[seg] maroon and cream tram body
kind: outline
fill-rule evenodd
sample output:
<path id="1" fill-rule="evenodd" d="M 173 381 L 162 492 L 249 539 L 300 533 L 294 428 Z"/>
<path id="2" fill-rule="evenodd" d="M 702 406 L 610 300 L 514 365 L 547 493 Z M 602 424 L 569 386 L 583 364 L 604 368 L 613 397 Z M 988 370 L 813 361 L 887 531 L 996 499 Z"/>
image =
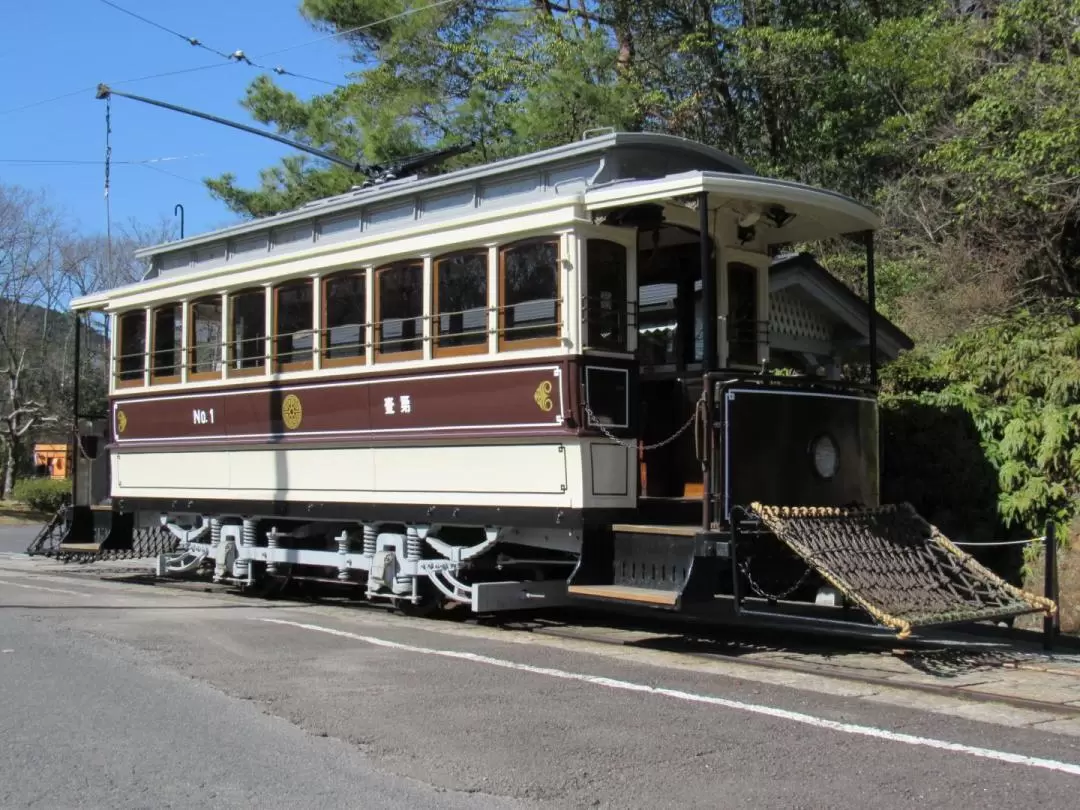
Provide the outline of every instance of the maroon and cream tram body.
<path id="1" fill-rule="evenodd" d="M 659 134 L 610 133 L 525 156 L 432 177 L 408 177 L 365 187 L 285 213 L 147 249 L 148 272 L 140 282 L 74 301 L 74 310 L 106 312 L 111 338 L 109 410 L 96 460 L 84 465 L 75 510 L 107 511 L 116 537 L 141 528 L 167 532 L 176 546 L 158 562 L 162 575 L 202 572 L 246 588 L 294 577 L 331 580 L 406 607 L 458 601 L 477 611 L 511 610 L 583 599 L 681 610 L 734 598 L 799 575 L 798 557 L 775 541 L 767 554 L 753 505 L 878 508 L 878 409 L 874 388 L 840 380 L 842 362 L 885 359 L 910 345 L 906 337 L 803 253 L 778 257 L 778 247 L 846 235 L 865 247 L 872 292 L 874 213 L 852 199 L 824 190 L 757 176 L 742 162 L 707 146 Z M 803 582 L 802 596 L 814 603 L 835 584 L 827 575 Z"/>

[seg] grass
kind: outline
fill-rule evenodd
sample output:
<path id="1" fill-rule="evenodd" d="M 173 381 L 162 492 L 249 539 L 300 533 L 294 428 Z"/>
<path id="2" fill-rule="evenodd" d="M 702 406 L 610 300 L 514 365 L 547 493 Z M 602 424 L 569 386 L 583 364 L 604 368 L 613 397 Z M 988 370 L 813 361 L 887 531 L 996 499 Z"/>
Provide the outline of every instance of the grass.
<path id="1" fill-rule="evenodd" d="M 50 516 L 31 510 L 26 504 L 16 501 L 0 500 L 0 525 L 33 525 L 48 521 Z"/>

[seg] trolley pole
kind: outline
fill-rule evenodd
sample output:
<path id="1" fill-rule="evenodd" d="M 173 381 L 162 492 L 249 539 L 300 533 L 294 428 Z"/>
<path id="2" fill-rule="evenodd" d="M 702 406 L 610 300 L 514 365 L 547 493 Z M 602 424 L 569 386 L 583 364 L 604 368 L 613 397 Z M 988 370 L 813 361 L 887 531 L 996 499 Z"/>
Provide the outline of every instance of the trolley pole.
<path id="1" fill-rule="evenodd" d="M 82 317 L 80 313 L 75 312 L 74 358 L 73 371 L 72 438 L 70 467 L 72 479 L 72 490 L 71 503 L 73 507 L 78 501 L 78 495 L 79 477 L 78 473 L 80 456 L 79 439 L 79 410 L 81 367 L 81 327 Z"/>
<path id="2" fill-rule="evenodd" d="M 1052 614 L 1044 615 L 1043 624 L 1043 645 L 1046 650 L 1052 650 L 1058 629 L 1060 614 L 1060 607 L 1058 597 L 1057 568 L 1056 527 L 1052 521 L 1048 521 L 1046 525 L 1044 547 L 1044 594 L 1046 598 L 1052 600 L 1058 609 Z"/>

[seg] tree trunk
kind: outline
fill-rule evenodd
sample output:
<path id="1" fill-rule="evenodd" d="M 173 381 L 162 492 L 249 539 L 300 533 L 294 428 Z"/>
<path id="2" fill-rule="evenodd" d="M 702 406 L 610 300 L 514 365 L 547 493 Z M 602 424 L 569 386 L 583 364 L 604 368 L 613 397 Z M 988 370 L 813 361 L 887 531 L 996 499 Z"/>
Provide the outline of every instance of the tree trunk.
<path id="1" fill-rule="evenodd" d="M 9 440 L 7 443 L 7 455 L 4 464 L 3 487 L 2 497 L 6 498 L 10 498 L 13 493 L 17 452 L 16 443 Z"/>

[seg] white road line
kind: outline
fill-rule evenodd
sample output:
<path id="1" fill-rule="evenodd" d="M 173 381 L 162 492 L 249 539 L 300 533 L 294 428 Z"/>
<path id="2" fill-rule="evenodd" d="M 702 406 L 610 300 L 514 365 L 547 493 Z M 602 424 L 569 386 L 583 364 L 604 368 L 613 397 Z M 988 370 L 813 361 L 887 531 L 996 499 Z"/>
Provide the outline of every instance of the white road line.
<path id="1" fill-rule="evenodd" d="M 87 597 L 91 597 L 88 593 L 49 587 L 19 583 L 8 580 L 0 579 L 0 585 L 9 585 L 15 587 L 41 591 Z"/>
<path id="2" fill-rule="evenodd" d="M 562 679 L 587 683 L 626 691 L 650 693 L 689 702 L 700 703 L 787 720 L 820 728 L 910 745 L 926 747 L 1024 766 L 1046 769 L 1080 777 L 1080 765 L 1066 762 L 1034 757 L 880 729 L 875 727 L 840 722 L 802 713 L 772 707 L 609 678 L 545 667 L 540 667 L 468 652 L 421 647 L 353 633 L 324 626 L 271 618 L 258 618 L 259 621 L 310 630 L 363 642 L 371 645 L 415 653 L 462 660 Z"/>

